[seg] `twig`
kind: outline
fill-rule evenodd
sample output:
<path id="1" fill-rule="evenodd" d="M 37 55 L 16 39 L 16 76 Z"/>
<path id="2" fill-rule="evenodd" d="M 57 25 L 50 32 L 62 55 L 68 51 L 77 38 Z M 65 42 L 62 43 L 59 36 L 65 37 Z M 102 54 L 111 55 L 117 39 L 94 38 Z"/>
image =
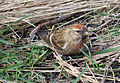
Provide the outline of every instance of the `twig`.
<path id="1" fill-rule="evenodd" d="M 96 81 L 95 83 L 99 83 L 94 74 L 90 68 L 86 62 L 86 64 L 93 77 Z"/>
<path id="2" fill-rule="evenodd" d="M 13 32 L 19 39 L 20 41 L 21 38 L 11 27 L 10 28 Z"/>
<path id="3" fill-rule="evenodd" d="M 110 67 L 111 70 L 113 75 L 114 83 L 116 83 L 115 80 L 115 75 L 112 69 L 112 67 Z"/>

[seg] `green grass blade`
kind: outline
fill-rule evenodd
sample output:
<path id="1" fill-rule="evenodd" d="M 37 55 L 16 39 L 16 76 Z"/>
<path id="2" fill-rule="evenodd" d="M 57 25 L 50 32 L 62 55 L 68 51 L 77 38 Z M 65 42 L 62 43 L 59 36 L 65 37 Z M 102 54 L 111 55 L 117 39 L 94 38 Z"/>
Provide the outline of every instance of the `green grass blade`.
<path id="1" fill-rule="evenodd" d="M 120 49 L 120 46 L 118 46 L 118 47 L 106 49 L 104 50 L 93 53 L 91 54 L 95 55 L 98 54 L 105 53 L 117 50 L 119 47 Z"/>
<path id="2" fill-rule="evenodd" d="M 97 14 L 101 16 L 107 16 L 109 15 L 104 13 L 104 12 L 92 11 L 92 12 Z"/>
<path id="3" fill-rule="evenodd" d="M 59 67 L 58 67 L 55 65 L 52 66 L 58 71 L 60 71 Z"/>
<path id="4" fill-rule="evenodd" d="M 119 31 L 120 29 L 120 28 L 114 28 L 110 30 L 110 32 L 115 31 Z"/>
<path id="5" fill-rule="evenodd" d="M 62 75 L 66 77 L 71 83 L 73 83 L 73 82 L 66 74 L 62 72 Z"/>
<path id="6" fill-rule="evenodd" d="M 51 72 L 51 83 L 55 83 L 53 81 L 53 76 Z"/>
<path id="7" fill-rule="evenodd" d="M 32 65 L 31 69 L 31 71 L 33 67 L 36 62 L 49 51 L 47 50 L 40 55 L 40 56 L 35 59 Z"/>
<path id="8" fill-rule="evenodd" d="M 87 67 L 87 65 L 82 71 L 78 77 L 77 77 L 73 83 L 78 83 L 79 80 L 82 75 L 85 71 Z"/>
<path id="9" fill-rule="evenodd" d="M 120 34 L 120 32 L 116 32 L 111 35 L 109 36 L 112 37 Z"/>
<path id="10" fill-rule="evenodd" d="M 29 81 L 24 79 L 20 77 L 17 78 L 19 79 L 26 83 L 31 83 Z"/>
<path id="11" fill-rule="evenodd" d="M 9 70 L 12 70 L 17 68 L 21 66 L 11 66 L 9 67 L 4 69 L 0 71 L 1 72 Z"/>
<path id="12" fill-rule="evenodd" d="M 0 16 L 0 18 L 6 18 L 6 16 Z"/>
<path id="13" fill-rule="evenodd" d="M 85 52 L 81 50 L 81 52 L 91 60 L 92 64 L 93 67 L 95 71 L 96 71 L 95 67 L 96 66 L 100 74 L 102 74 L 102 73 L 99 67 L 90 56 L 85 53 Z M 94 64 L 93 65 L 93 63 L 94 63 Z M 95 66 L 94 65 L 95 63 Z"/>
<path id="14" fill-rule="evenodd" d="M 7 41 L 0 38 L 0 42 L 3 43 L 11 45 L 15 45 L 14 44 Z"/>
<path id="15" fill-rule="evenodd" d="M 27 15 L 23 17 L 9 25 L 6 29 L 0 31 L 1 35 L 5 32 L 11 27 L 17 23 L 30 16 L 34 14 L 33 13 L 28 15 Z"/>

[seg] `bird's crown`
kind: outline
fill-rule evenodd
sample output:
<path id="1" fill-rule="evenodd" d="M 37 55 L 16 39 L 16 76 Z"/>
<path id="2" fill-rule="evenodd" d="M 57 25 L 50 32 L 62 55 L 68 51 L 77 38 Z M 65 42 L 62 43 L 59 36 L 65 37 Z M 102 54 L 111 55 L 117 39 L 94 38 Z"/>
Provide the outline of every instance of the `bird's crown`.
<path id="1" fill-rule="evenodd" d="M 75 27 L 73 28 L 77 29 L 81 29 L 85 26 L 82 24 L 78 24 L 73 26 Z"/>

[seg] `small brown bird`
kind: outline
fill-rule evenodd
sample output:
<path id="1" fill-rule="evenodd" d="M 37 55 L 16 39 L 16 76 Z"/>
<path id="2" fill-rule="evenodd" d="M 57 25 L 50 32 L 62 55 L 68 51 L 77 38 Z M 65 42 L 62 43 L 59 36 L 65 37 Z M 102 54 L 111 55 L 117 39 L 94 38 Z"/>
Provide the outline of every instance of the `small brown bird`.
<path id="1" fill-rule="evenodd" d="M 85 25 L 82 24 L 75 24 L 71 25 L 68 25 L 59 29 L 60 30 L 55 30 L 54 32 L 50 33 L 46 34 L 48 35 L 43 34 L 39 34 L 39 31 L 38 33 L 41 39 L 41 40 L 35 43 L 35 45 L 44 45 L 52 49 L 53 50 L 55 49 L 59 54 L 66 55 L 72 55 L 80 52 L 80 48 L 81 49 L 85 46 L 82 44 L 86 44 L 86 43 L 88 39 L 87 28 L 83 26 Z"/>

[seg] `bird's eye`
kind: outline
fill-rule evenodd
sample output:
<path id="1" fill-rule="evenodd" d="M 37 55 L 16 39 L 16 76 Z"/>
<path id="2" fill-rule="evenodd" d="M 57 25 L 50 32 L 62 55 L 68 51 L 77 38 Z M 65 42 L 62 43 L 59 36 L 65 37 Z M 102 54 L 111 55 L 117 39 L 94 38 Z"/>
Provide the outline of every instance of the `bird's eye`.
<path id="1" fill-rule="evenodd" d="M 75 31 L 80 34 L 81 34 L 81 31 L 77 30 L 79 31 Z"/>

